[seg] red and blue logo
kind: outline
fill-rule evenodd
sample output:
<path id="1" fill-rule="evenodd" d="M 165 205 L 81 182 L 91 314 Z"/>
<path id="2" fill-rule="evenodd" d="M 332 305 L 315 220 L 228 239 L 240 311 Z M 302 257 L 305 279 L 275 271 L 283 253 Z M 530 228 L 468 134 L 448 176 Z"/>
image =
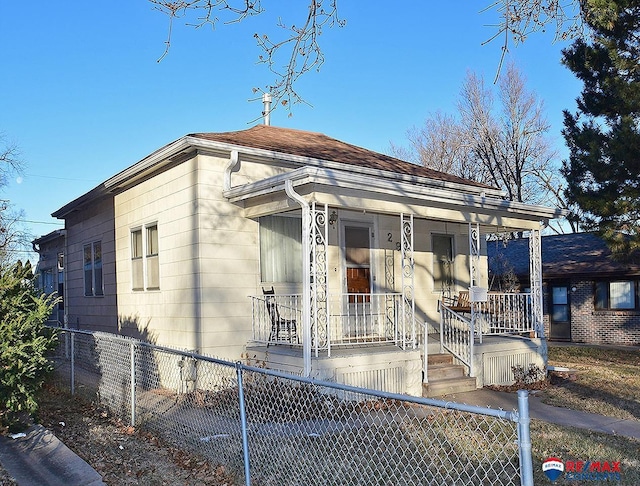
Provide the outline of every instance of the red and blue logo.
<path id="1" fill-rule="evenodd" d="M 559 459 L 554 457 L 550 457 L 543 462 L 542 467 L 544 473 L 551 481 L 555 481 L 564 471 L 564 463 Z"/>
<path id="2" fill-rule="evenodd" d="M 571 481 L 620 481 L 622 477 L 622 470 L 620 461 L 568 461 L 564 462 L 556 457 L 550 457 L 543 462 L 542 467 L 544 473 L 551 481 L 555 481 L 565 472 L 565 479 Z"/>

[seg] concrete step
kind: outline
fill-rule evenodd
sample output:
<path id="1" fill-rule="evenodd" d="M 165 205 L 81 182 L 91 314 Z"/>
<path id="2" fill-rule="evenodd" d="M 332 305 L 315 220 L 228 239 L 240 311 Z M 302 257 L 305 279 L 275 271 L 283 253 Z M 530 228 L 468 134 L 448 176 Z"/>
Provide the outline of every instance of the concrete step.
<path id="1" fill-rule="evenodd" d="M 427 359 L 428 365 L 445 364 L 449 364 L 453 363 L 453 355 L 446 353 L 438 353 L 436 354 L 428 354 Z"/>
<path id="2" fill-rule="evenodd" d="M 432 381 L 430 379 L 429 383 L 423 384 L 423 397 L 432 398 L 450 394 L 459 393 L 476 390 L 476 378 L 470 377 L 462 377 L 460 378 L 455 378 Z"/>
<path id="3" fill-rule="evenodd" d="M 427 375 L 430 381 L 437 381 L 447 379 L 460 378 L 465 376 L 465 367 L 461 365 L 457 365 L 449 363 L 441 363 L 437 364 L 428 364 Z"/>

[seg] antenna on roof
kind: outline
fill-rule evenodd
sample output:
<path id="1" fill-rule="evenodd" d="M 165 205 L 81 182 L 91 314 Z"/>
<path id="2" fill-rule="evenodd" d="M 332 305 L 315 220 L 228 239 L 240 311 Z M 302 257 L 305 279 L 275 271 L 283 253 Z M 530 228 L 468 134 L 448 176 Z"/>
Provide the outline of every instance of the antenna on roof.
<path id="1" fill-rule="evenodd" d="M 264 125 L 269 127 L 270 123 L 270 115 L 271 109 L 272 95 L 269 93 L 263 93 L 263 95 L 262 100 L 264 104 L 264 108 L 262 114 L 264 118 Z"/>

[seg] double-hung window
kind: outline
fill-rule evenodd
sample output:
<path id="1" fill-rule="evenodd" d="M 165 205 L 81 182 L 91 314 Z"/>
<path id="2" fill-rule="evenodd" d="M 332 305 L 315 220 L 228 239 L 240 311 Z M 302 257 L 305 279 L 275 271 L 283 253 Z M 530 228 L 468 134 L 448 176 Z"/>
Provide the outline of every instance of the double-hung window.
<path id="1" fill-rule="evenodd" d="M 140 291 L 143 290 L 155 290 L 159 289 L 159 261 L 158 238 L 158 228 L 156 222 L 131 231 L 131 253 L 132 275 L 132 289 Z"/>
<path id="2" fill-rule="evenodd" d="M 89 244 L 85 244 L 83 250 L 84 287 L 84 296 L 104 296 L 103 283 L 103 267 L 101 241 L 97 241 Z"/>
<path id="3" fill-rule="evenodd" d="M 599 310 L 632 310 L 640 308 L 639 303 L 639 293 L 638 282 L 633 280 L 617 280 L 615 281 L 598 281 L 595 285 L 595 307 Z"/>

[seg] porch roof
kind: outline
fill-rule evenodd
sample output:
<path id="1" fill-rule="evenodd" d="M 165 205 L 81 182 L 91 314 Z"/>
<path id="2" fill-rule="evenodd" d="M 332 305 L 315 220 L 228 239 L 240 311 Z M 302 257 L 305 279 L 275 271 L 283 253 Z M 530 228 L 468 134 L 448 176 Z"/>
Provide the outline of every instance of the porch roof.
<path id="1" fill-rule="evenodd" d="M 480 224 L 489 227 L 494 231 L 496 227 L 507 229 L 540 229 L 540 222 L 565 215 L 561 210 L 510 201 L 481 192 L 471 191 L 465 192 L 463 188 L 435 186 L 415 177 L 389 179 L 368 174 L 317 167 L 303 167 L 284 174 L 280 174 L 255 182 L 232 187 L 223 194 L 233 202 L 244 202 L 246 217 L 255 217 L 289 210 L 299 207 L 285 194 L 285 182 L 290 181 L 297 192 L 304 196 L 307 200 L 345 209 L 360 210 L 386 214 L 412 213 L 419 217 Z"/>

